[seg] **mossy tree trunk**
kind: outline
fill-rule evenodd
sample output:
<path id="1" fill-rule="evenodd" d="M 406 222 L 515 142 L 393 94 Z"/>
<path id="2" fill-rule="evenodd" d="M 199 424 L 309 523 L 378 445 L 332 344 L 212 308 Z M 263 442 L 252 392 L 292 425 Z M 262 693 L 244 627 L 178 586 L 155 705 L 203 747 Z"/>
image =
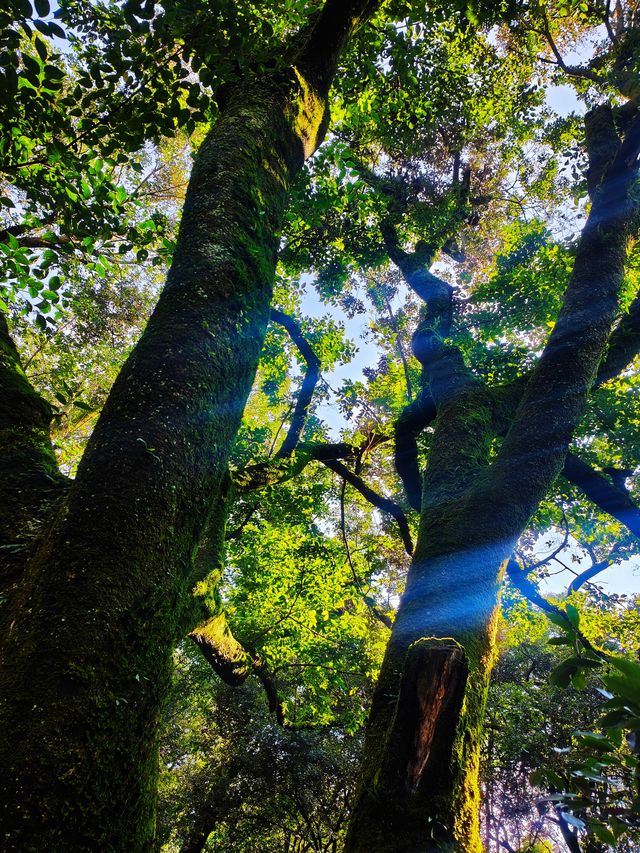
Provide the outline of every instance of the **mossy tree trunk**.
<path id="1" fill-rule="evenodd" d="M 347 853 L 426 853 L 430 851 L 480 852 L 478 771 L 487 688 L 494 657 L 495 620 L 501 576 L 512 549 L 538 505 L 562 469 L 573 432 L 582 413 L 615 320 L 629 233 L 637 229 L 637 202 L 633 192 L 640 141 L 640 124 L 636 117 L 622 142 L 617 135 L 611 109 L 599 106 L 585 118 L 592 209 L 577 248 L 573 272 L 557 322 L 537 366 L 524 389 L 496 458 L 489 461 L 490 442 L 503 432 L 503 404 L 465 372 L 460 353 L 442 340 L 448 329 L 445 285 L 423 270 L 419 284 L 425 285 L 426 316 L 414 338 L 414 352 L 424 366 L 423 412 L 436 416 L 422 495 L 418 543 L 375 692 L 367 732 L 362 770 L 346 847 Z M 417 293 L 418 265 L 390 241 L 390 254 Z M 416 469 L 404 440 L 399 453 L 403 475 Z"/>
<path id="2" fill-rule="evenodd" d="M 0 672 L 0 836 L 3 850 L 95 850 L 140 851 L 153 849 L 158 719 L 169 687 L 171 650 L 183 629 L 186 603 L 197 575 L 193 559 L 204 530 L 225 496 L 227 459 L 255 373 L 268 318 L 279 231 L 292 179 L 322 138 L 326 126 L 328 92 L 340 54 L 354 31 L 379 4 L 362 0 L 329 0 L 299 42 L 290 67 L 271 76 L 237 85 L 198 154 L 189 183 L 174 260 L 163 292 L 145 331 L 115 383 L 69 491 L 44 521 L 26 559 L 11 564 Z M 17 506 L 16 514 L 2 519 L 3 546 L 24 545 L 23 490 L 30 465 L 35 477 L 48 476 L 47 488 L 59 480 L 48 440 L 48 411 L 27 383 L 6 335 L 2 361 L 2 430 L 25 429 L 26 441 L 11 458 L 23 469 L 0 486 L 0 506 Z M 7 413 L 19 398 L 18 425 Z"/>

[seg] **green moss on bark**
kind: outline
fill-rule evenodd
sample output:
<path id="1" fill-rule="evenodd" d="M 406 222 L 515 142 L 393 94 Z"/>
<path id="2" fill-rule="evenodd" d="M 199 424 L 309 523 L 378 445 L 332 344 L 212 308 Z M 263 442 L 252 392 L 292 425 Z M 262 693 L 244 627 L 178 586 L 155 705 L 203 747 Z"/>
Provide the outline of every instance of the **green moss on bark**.
<path id="1" fill-rule="evenodd" d="M 319 19 L 325 36 L 313 46 L 319 52 L 313 63 L 294 63 L 298 70 L 238 85 L 198 154 L 188 188 L 174 258 L 166 285 L 146 329 L 116 381 L 94 431 L 62 511 L 39 544 L 8 617 L 11 629 L 3 641 L 0 675 L 0 836 L 5 849 L 85 851 L 147 851 L 153 849 L 157 726 L 169 685 L 171 651 L 187 618 L 194 577 L 194 551 L 224 498 L 228 457 L 255 374 L 268 319 L 279 234 L 291 180 L 324 131 L 328 90 L 339 54 L 360 18 L 376 6 L 372 3 L 329 0 Z"/>

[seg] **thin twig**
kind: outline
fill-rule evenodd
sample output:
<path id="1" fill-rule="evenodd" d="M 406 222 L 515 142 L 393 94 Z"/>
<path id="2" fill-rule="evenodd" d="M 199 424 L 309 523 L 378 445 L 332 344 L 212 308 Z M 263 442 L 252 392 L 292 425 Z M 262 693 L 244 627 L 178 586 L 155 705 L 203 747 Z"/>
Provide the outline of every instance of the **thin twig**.
<path id="1" fill-rule="evenodd" d="M 353 563 L 346 530 L 345 505 L 346 479 L 343 478 L 340 496 L 340 524 L 342 537 L 348 562 L 354 581 L 354 583 L 361 597 L 374 617 L 391 630 L 393 624 L 391 619 L 374 605 L 372 605 L 363 589 Z"/>

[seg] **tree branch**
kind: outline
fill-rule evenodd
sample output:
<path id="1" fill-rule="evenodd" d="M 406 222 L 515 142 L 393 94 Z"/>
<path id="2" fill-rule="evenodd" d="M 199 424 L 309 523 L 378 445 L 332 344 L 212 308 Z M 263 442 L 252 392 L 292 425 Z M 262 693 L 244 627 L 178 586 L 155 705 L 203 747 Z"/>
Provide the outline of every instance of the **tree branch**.
<path id="1" fill-rule="evenodd" d="M 24 372 L 17 348 L 9 333 L 5 314 L 0 310 L 0 472 L 0 543 L 3 547 L 0 593 L 7 599 L 19 579 L 26 560 L 28 545 L 38 533 L 53 504 L 70 483 L 59 472 L 49 433 L 52 411 L 49 403 L 34 390 Z"/>
<path id="2" fill-rule="evenodd" d="M 573 624 L 564 610 L 550 602 L 540 594 L 536 584 L 527 577 L 528 569 L 521 569 L 517 562 L 512 558 L 507 562 L 507 575 L 522 595 L 545 612 L 561 618 L 566 624 L 567 628 L 575 633 L 586 650 L 601 658 L 603 654 L 597 650 L 590 642 Z"/>
<path id="3" fill-rule="evenodd" d="M 565 62 L 557 47 L 551 34 L 547 18 L 545 13 L 543 34 L 556 59 L 556 64 L 569 76 L 578 78 L 587 79 L 593 82 L 602 83 L 602 79 L 596 73 L 589 69 L 581 66 L 568 66 Z"/>
<path id="4" fill-rule="evenodd" d="M 358 451 L 351 445 L 344 443 L 337 443 L 333 444 L 316 442 L 299 443 L 295 452 L 285 458 L 276 456 L 267 461 L 247 466 L 231 473 L 232 480 L 237 491 L 241 493 L 279 484 L 295 477 L 312 461 L 321 461 L 342 459 L 355 460 Z"/>
<path id="5" fill-rule="evenodd" d="M 422 477 L 418 461 L 418 452 L 417 437 L 436 417 L 436 407 L 430 394 L 427 390 L 423 389 L 418 397 L 404 409 L 396 421 L 394 429 L 395 435 L 395 464 L 396 470 L 403 483 L 409 504 L 415 511 L 419 512 L 421 508 L 422 488 Z"/>
<path id="6" fill-rule="evenodd" d="M 630 498 L 628 494 L 617 487 L 604 476 L 597 472 L 581 459 L 573 454 L 568 454 L 562 470 L 562 475 L 581 490 L 590 500 L 606 513 L 617 519 L 632 532 L 635 536 L 640 538 L 640 510 Z"/>
<path id="7" fill-rule="evenodd" d="M 451 326 L 451 309 L 453 289 L 449 284 L 431 273 L 429 269 L 440 246 L 429 245 L 422 240 L 417 243 L 414 252 L 408 253 L 400 247 L 396 226 L 388 218 L 381 226 L 382 235 L 389 258 L 400 270 L 407 284 L 426 305 L 434 327 L 442 336 L 446 336 Z"/>
<path id="8" fill-rule="evenodd" d="M 594 385 L 594 389 L 616 377 L 631 364 L 633 360 L 640 352 L 640 294 L 638 294 L 631 304 L 628 311 L 621 319 L 611 335 L 607 353 L 600 365 Z"/>
<path id="9" fill-rule="evenodd" d="M 288 432 L 275 458 L 287 458 L 292 454 L 298 443 L 306 421 L 313 394 L 320 377 L 320 361 L 303 335 L 299 324 L 290 316 L 276 309 L 271 309 L 271 320 L 284 327 L 304 359 L 307 367 L 303 381 L 297 400 Z"/>
<path id="10" fill-rule="evenodd" d="M 611 0 L 606 0 L 606 3 L 604 15 L 604 22 L 607 33 L 610 40 L 615 46 L 618 43 L 619 39 L 612 27 L 611 22 Z"/>
<path id="11" fill-rule="evenodd" d="M 348 562 L 356 589 L 374 617 L 388 628 L 391 629 L 393 625 L 392 620 L 370 601 L 369 597 L 365 593 L 352 561 L 351 552 L 346 531 L 345 504 L 346 479 L 343 478 L 340 496 L 340 524 L 342 537 Z"/>
<path id="12" fill-rule="evenodd" d="M 219 612 L 194 629 L 188 636 L 195 644 L 216 673 L 227 685 L 234 687 L 241 687 L 251 673 L 257 676 L 265 691 L 270 712 L 274 714 L 279 725 L 285 728 L 290 728 L 285 719 L 284 713 L 275 682 L 265 663 L 255 650 L 247 648 L 235 638 L 228 624 L 225 611 L 221 608 Z"/>
<path id="13" fill-rule="evenodd" d="M 207 661 L 222 680 L 230 686 L 237 687 L 243 684 L 253 669 L 251 657 L 245 648 L 234 637 L 228 624 L 225 611 L 221 606 L 218 612 L 213 615 L 190 632 L 188 636 L 199 649 Z"/>
<path id="14" fill-rule="evenodd" d="M 319 95 L 325 98 L 335 75 L 339 59 L 354 32 L 370 18 L 381 4 L 380 0 L 326 0 L 321 12 L 314 17 L 311 26 L 305 29 L 297 40 L 297 48 L 292 64 L 318 91 Z"/>
<path id="15" fill-rule="evenodd" d="M 382 511 L 392 516 L 397 522 L 406 553 L 411 556 L 413 552 L 413 544 L 407 520 L 401 508 L 393 501 L 379 495 L 371 489 L 357 476 L 350 471 L 347 467 L 337 460 L 321 460 L 328 467 L 353 486 L 373 505 Z"/>
<path id="16" fill-rule="evenodd" d="M 577 591 L 594 577 L 609 568 L 613 563 L 610 558 L 608 558 L 602 561 L 593 563 L 589 568 L 577 575 L 568 587 L 568 593 L 571 594 Z"/>

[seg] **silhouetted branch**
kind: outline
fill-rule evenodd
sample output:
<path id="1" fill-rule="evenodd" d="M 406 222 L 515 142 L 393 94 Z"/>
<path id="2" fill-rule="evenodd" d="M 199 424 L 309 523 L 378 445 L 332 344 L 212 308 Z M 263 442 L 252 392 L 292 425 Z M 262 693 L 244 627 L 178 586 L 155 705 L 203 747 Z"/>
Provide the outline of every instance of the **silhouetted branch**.
<path id="1" fill-rule="evenodd" d="M 347 561 L 351 571 L 354 583 L 358 592 L 374 617 L 391 630 L 393 624 L 392 620 L 370 601 L 363 589 L 352 560 L 350 548 L 346 531 L 345 504 L 346 479 L 343 478 L 340 496 L 340 520 L 341 532 L 344 546 L 347 557 Z"/>
<path id="2" fill-rule="evenodd" d="M 250 491 L 285 482 L 298 474 L 312 461 L 321 461 L 341 459 L 355 459 L 358 452 L 352 445 L 344 443 L 303 442 L 298 444 L 294 452 L 285 457 L 276 456 L 264 462 L 257 463 L 231 472 L 231 477 L 237 491 L 242 492 Z"/>
<path id="3" fill-rule="evenodd" d="M 403 483 L 409 504 L 415 511 L 419 512 L 421 508 L 422 478 L 418 462 L 418 452 L 417 437 L 434 419 L 436 415 L 436 408 L 432 398 L 427 390 L 423 390 L 417 398 L 404 409 L 398 418 L 394 427 L 395 435 L 395 464 L 396 470 Z"/>
<path id="4" fill-rule="evenodd" d="M 602 657 L 602 653 L 597 650 L 590 642 L 573 624 L 564 610 L 548 601 L 539 591 L 537 585 L 526 576 L 531 571 L 527 568 L 521 569 L 516 560 L 510 559 L 507 565 L 507 575 L 522 595 L 545 612 L 561 618 L 570 630 L 574 632 L 584 647 L 590 652 L 598 657 Z"/>
<path id="5" fill-rule="evenodd" d="M 246 512 L 245 516 L 238 526 L 233 531 L 225 533 L 225 541 L 229 541 L 239 539 L 244 529 L 251 519 L 257 510 L 258 506 L 253 506 Z"/>
<path id="6" fill-rule="evenodd" d="M 618 43 L 619 39 L 613 29 L 611 22 L 611 0 L 607 0 L 605 8 L 604 19 L 604 24 L 609 38 L 611 42 L 615 45 Z"/>
<path id="7" fill-rule="evenodd" d="M 357 489 L 368 501 L 382 511 L 391 515 L 397 522 L 405 549 L 408 555 L 413 555 L 413 544 L 407 520 L 401 508 L 392 500 L 382 497 L 367 486 L 363 481 L 340 462 L 335 460 L 321 460 L 328 467 Z"/>
<path id="8" fill-rule="evenodd" d="M 556 813 L 558 817 L 557 823 L 559 827 L 564 841 L 570 853 L 581 853 L 581 848 L 576 829 L 572 829 L 565 817 L 561 807 L 557 805 L 556 809 Z"/>
<path id="9" fill-rule="evenodd" d="M 596 471 L 581 459 L 572 454 L 568 454 L 561 473 L 564 477 L 575 485 L 594 503 L 603 511 L 615 518 L 628 528 L 635 536 L 640 537 L 640 510 L 630 498 L 626 492 L 618 488 L 604 476 Z"/>
<path id="10" fill-rule="evenodd" d="M 276 309 L 271 309 L 271 320 L 284 327 L 304 359 L 307 367 L 295 407 L 288 433 L 276 455 L 276 458 L 285 458 L 291 455 L 297 446 L 304 427 L 315 388 L 320 377 L 320 361 L 303 335 L 299 325 L 292 317 Z"/>
<path id="11" fill-rule="evenodd" d="M 610 567 L 614 563 L 608 558 L 602 561 L 594 563 L 587 569 L 577 575 L 568 587 L 568 593 L 570 594 L 577 591 L 594 577 Z"/>
<path id="12" fill-rule="evenodd" d="M 547 19 L 545 14 L 545 19 L 544 28 L 541 34 L 544 36 L 555 58 L 557 66 L 569 76 L 585 79 L 595 82 L 601 83 L 602 79 L 594 72 L 590 69 L 580 66 L 570 66 L 565 63 L 563 58 L 559 51 L 551 34 Z"/>

